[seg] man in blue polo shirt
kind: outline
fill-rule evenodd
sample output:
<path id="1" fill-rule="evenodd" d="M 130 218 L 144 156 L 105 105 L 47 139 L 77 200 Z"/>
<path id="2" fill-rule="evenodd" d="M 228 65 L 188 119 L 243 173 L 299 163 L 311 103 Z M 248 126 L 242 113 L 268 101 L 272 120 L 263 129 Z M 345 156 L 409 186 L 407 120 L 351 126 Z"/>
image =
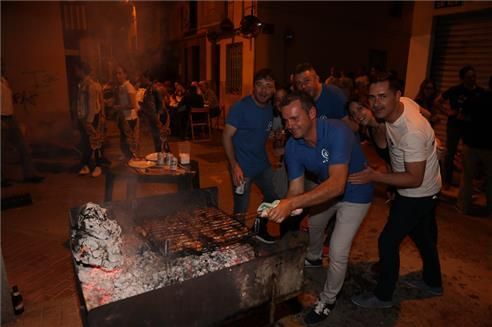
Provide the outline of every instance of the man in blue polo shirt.
<path id="1" fill-rule="evenodd" d="M 296 66 L 294 78 L 295 85 L 297 90 L 307 93 L 314 99 L 317 110 L 317 117 L 320 119 L 340 119 L 343 121 L 354 131 L 358 131 L 358 125 L 353 122 L 349 117 L 346 109 L 347 99 L 343 91 L 337 86 L 332 84 L 328 85 L 321 83 L 320 78 L 311 63 L 301 63 Z"/>
<path id="2" fill-rule="evenodd" d="M 271 69 L 261 69 L 254 75 L 254 85 L 252 94 L 243 98 L 230 109 L 223 134 L 223 144 L 229 163 L 234 187 L 244 186 L 243 192 L 234 192 L 234 215 L 247 213 L 252 181 L 258 186 L 263 194 L 264 201 L 271 202 L 277 199 L 273 186 L 273 172 L 266 152 L 265 145 L 272 127 L 273 115 L 273 109 L 271 103 L 271 99 L 275 91 L 275 82 Z M 267 232 L 267 219 L 261 219 L 260 226 L 257 238 L 266 243 L 273 243 L 274 239 Z"/>
<path id="3" fill-rule="evenodd" d="M 321 266 L 321 259 L 325 228 L 336 211 L 336 224 L 330 240 L 329 264 L 326 282 L 316 305 L 304 318 L 306 323 L 313 324 L 324 320 L 335 306 L 336 297 L 343 285 L 352 241 L 370 206 L 373 196 L 373 187 L 370 183 L 358 185 L 347 183 L 349 173 L 362 171 L 365 167 L 366 161 L 359 143 L 349 128 L 339 120 L 331 119 L 322 120 L 317 118 L 316 109 L 313 99 L 308 94 L 296 92 L 285 97 L 280 105 L 286 126 L 292 136 L 287 143 L 285 150 L 285 160 L 288 172 L 289 188 L 286 199 L 281 200 L 278 206 L 268 211 L 268 217 L 279 224 L 295 209 L 309 207 L 309 235 L 310 239 L 306 257 L 306 266 Z M 304 191 L 304 175 L 306 171 L 317 177 L 318 186 L 308 192 Z"/>

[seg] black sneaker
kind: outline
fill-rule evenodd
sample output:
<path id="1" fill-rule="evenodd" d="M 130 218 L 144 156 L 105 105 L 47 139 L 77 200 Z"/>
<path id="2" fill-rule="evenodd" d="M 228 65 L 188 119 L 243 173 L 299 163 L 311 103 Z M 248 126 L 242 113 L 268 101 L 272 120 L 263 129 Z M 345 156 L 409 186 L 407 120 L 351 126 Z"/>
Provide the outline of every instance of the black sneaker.
<path id="1" fill-rule="evenodd" d="M 322 267 L 322 259 L 311 260 L 306 258 L 305 257 L 304 266 L 304 267 L 309 268 L 315 268 Z"/>
<path id="2" fill-rule="evenodd" d="M 443 294 L 443 288 L 441 287 L 436 287 L 430 286 L 423 281 L 423 280 L 410 279 L 402 281 L 408 286 L 417 289 L 421 291 L 425 294 L 427 295 L 438 296 L 442 296 Z"/>
<path id="3" fill-rule="evenodd" d="M 336 303 L 330 304 L 325 303 L 320 300 L 319 299 L 313 309 L 310 310 L 304 318 L 304 322 L 308 325 L 312 325 L 317 324 L 326 319 L 330 313 L 334 308 Z"/>

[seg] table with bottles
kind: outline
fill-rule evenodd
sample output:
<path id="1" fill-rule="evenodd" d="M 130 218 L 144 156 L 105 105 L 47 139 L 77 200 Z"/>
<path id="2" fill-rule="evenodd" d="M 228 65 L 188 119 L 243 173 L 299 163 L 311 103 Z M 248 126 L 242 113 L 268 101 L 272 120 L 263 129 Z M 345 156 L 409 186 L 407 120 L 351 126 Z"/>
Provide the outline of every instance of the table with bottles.
<path id="1" fill-rule="evenodd" d="M 180 191 L 200 188 L 199 179 L 199 167 L 198 162 L 194 160 L 190 160 L 188 165 L 178 164 L 175 168 L 165 163 L 163 164 L 154 165 L 147 167 L 143 166 L 140 168 L 132 167 L 126 163 L 119 164 L 106 169 L 105 174 L 105 201 L 112 201 L 114 183 L 118 180 L 126 181 L 126 200 L 136 199 L 136 191 L 138 183 L 169 183 L 177 185 L 177 190 Z"/>

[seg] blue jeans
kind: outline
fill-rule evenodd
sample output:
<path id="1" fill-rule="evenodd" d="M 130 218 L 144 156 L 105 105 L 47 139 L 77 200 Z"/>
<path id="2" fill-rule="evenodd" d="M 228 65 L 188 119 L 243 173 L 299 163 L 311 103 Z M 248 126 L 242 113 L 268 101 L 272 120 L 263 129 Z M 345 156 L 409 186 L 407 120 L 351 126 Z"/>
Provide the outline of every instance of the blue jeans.
<path id="1" fill-rule="evenodd" d="M 270 166 L 264 170 L 260 173 L 254 176 L 248 176 L 243 195 L 239 195 L 233 192 L 234 206 L 234 214 L 246 213 L 248 209 L 251 186 L 253 182 L 258 186 L 261 191 L 263 195 L 263 201 L 268 202 L 272 202 L 278 198 L 273 186 L 273 172 Z M 234 186 L 233 189 L 234 192 Z"/>

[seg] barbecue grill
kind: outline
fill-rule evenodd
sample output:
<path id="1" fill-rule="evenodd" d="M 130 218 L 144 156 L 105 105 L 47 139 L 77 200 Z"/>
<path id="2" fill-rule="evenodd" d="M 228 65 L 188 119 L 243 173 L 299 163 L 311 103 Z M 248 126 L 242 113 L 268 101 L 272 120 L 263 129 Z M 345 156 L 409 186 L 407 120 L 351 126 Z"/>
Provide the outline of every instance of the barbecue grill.
<path id="1" fill-rule="evenodd" d="M 73 261 L 82 319 L 85 326 L 202 326 L 219 325 L 225 321 L 230 321 L 256 307 L 269 302 L 277 303 L 296 296 L 302 288 L 306 237 L 298 233 L 288 234 L 274 245 L 265 245 L 256 241 L 250 231 L 241 223 L 217 209 L 217 188 L 208 188 L 137 199 L 128 202 L 122 201 L 106 202 L 100 206 L 107 208 L 109 219 L 116 221 L 121 228 L 121 251 L 125 264 L 111 269 L 86 265 L 76 260 L 77 256 L 73 255 Z M 80 208 L 72 208 L 70 212 L 71 236 L 78 227 Z M 74 242 L 72 237 L 72 250 L 75 251 Z"/>

